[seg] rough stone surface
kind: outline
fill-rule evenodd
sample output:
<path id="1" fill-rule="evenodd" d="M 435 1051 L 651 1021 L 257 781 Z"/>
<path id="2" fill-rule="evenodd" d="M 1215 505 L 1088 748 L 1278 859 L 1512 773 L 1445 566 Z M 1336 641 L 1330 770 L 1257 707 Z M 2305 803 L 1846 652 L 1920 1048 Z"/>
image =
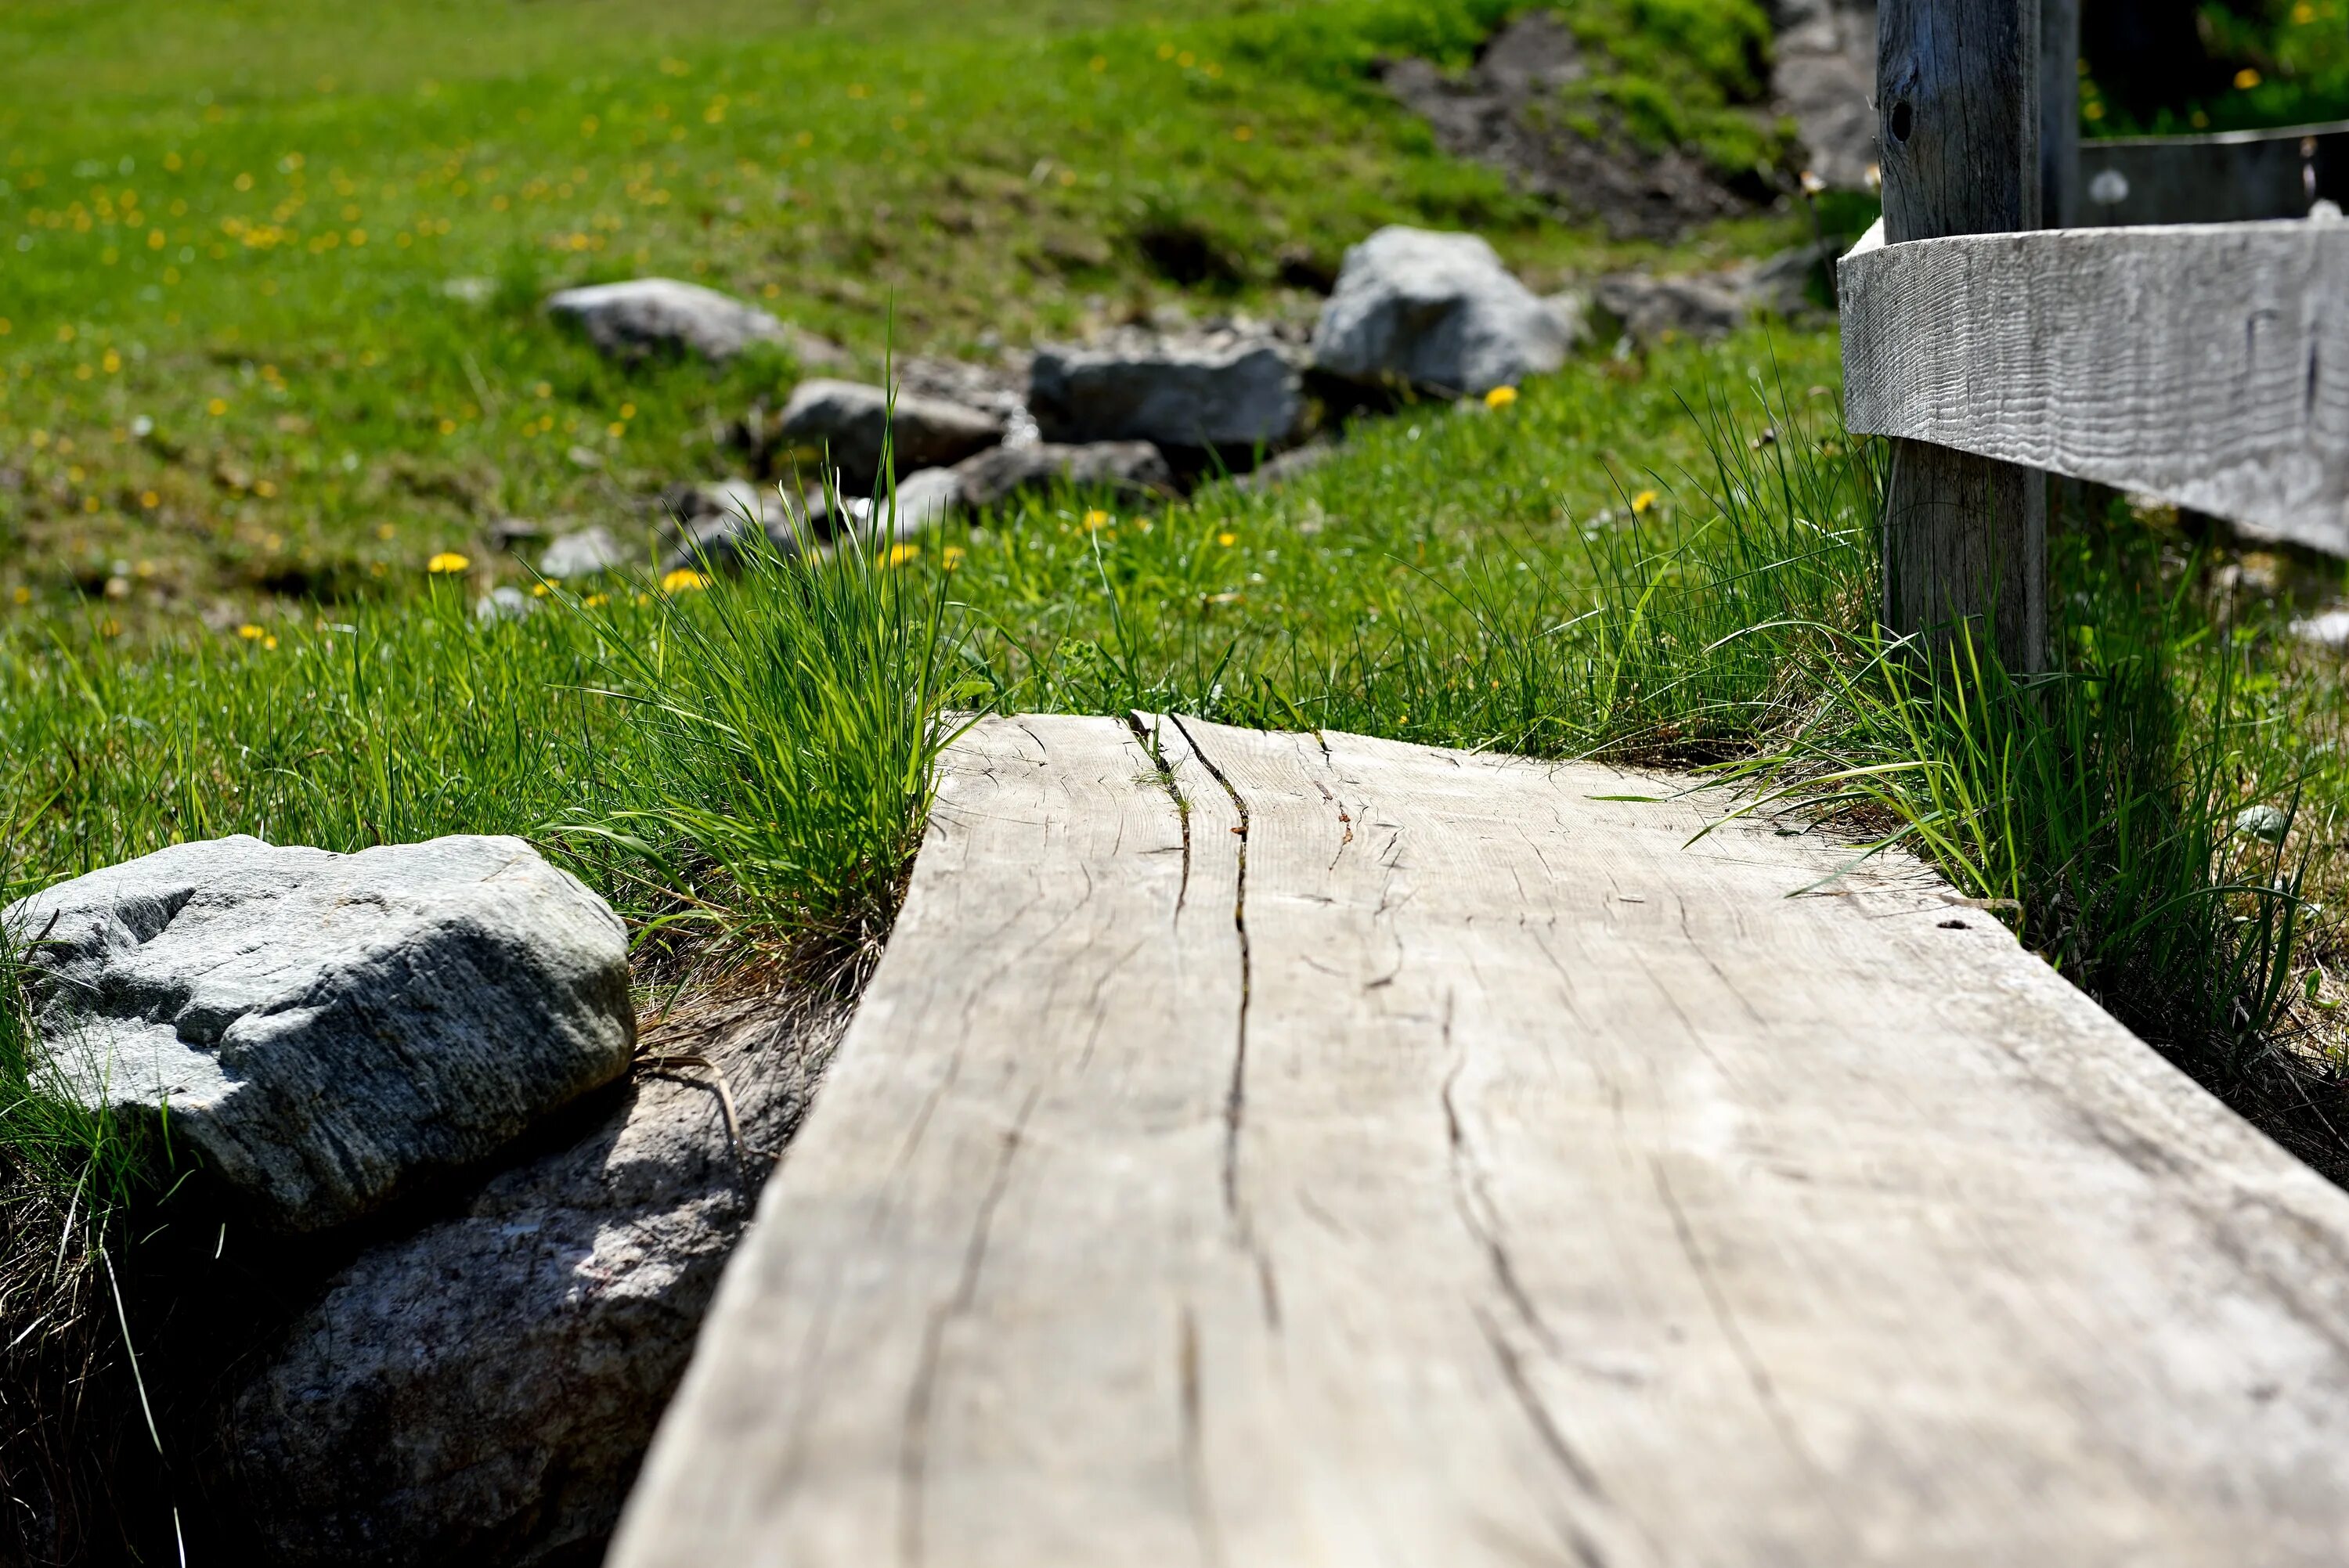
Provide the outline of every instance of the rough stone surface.
<path id="1" fill-rule="evenodd" d="M 1095 443 L 1077 446 L 1043 444 L 994 449 L 967 460 L 957 469 L 963 504 L 977 510 L 991 508 L 1024 492 L 1047 490 L 1064 482 L 1080 489 L 1105 489 L 1136 500 L 1172 493 L 1174 477 L 1158 447 L 1144 441 Z"/>
<path id="2" fill-rule="evenodd" d="M 1668 278 L 1635 273 L 1619 274 L 1599 280 L 1591 292 L 1598 306 L 1636 341 L 1653 344 L 1671 335 L 1708 338 L 1732 334 L 1764 311 L 1788 316 L 1803 316 L 1815 309 L 1807 292 L 1814 275 L 1832 256 L 1834 246 L 1803 246 L 1764 261 L 1711 273 Z"/>
<path id="3" fill-rule="evenodd" d="M 597 525 L 557 538 L 541 556 L 539 570 L 543 576 L 558 581 L 590 577 L 629 565 L 629 554 L 607 528 Z"/>
<path id="4" fill-rule="evenodd" d="M 1777 35 L 1772 80 L 1773 94 L 1795 124 L 1806 152 L 1806 169 L 1832 189 L 1865 191 L 1877 159 L 1877 115 L 1873 108 L 1878 64 L 1877 6 L 1873 0 L 1779 0 L 1772 6 Z"/>
<path id="5" fill-rule="evenodd" d="M 767 313 L 714 290 L 672 279 L 648 278 L 563 291 L 548 298 L 547 310 L 557 317 L 574 322 L 601 352 L 628 359 L 657 352 L 688 351 L 712 360 L 725 360 L 761 342 L 781 345 L 803 365 L 828 367 L 846 363 L 847 356 L 838 346 L 781 322 Z"/>
<path id="6" fill-rule="evenodd" d="M 613 1524 L 659 1416 L 682 1373 L 716 1281 L 779 1150 L 802 1116 L 842 1021 L 833 1010 L 776 1016 L 770 1003 L 679 1033 L 663 1026 L 647 1035 L 646 1060 L 616 1101 L 563 1145 L 502 1171 L 457 1212 L 367 1250 L 326 1281 L 313 1303 L 254 1357 L 224 1404 L 225 1499 L 254 1536 L 246 1558 L 267 1563 L 388 1568 L 429 1563 L 523 1565 L 593 1562 Z M 716 1085 L 722 1074 L 740 1118 L 740 1150 L 730 1137 Z"/>
<path id="7" fill-rule="evenodd" d="M 242 837 L 179 846 L 59 885 L 0 912 L 0 925 L 27 949 L 37 1026 L 69 1093 L 146 1117 L 168 1111 L 171 1132 L 266 1224 L 295 1232 L 320 1230 L 362 1215 L 430 1178 L 483 1159 L 544 1115 L 625 1072 L 635 1041 L 626 931 L 602 901 L 516 838 L 454 838 L 338 855 Z"/>
<path id="8" fill-rule="evenodd" d="M 985 366 L 935 356 L 912 356 L 895 366 L 899 387 L 904 393 L 962 405 L 995 416 L 1005 427 L 1003 444 L 1015 447 L 1033 444 L 1040 438 L 1035 420 L 1027 407 L 1027 393 L 1031 373 L 1032 355 L 1020 351 L 1005 353 L 999 365 Z"/>
<path id="9" fill-rule="evenodd" d="M 674 486 L 661 493 L 660 505 L 669 522 L 663 533 L 663 571 L 705 567 L 725 571 L 740 569 L 750 540 L 762 535 L 777 553 L 788 557 L 819 547 L 830 535 L 833 523 L 827 513 L 827 500 L 821 491 L 803 492 L 798 511 L 788 508 L 779 489 L 739 478 Z"/>
<path id="10" fill-rule="evenodd" d="M 889 517 L 891 538 L 905 542 L 948 519 L 964 506 L 962 480 L 953 469 L 930 468 L 900 478 L 894 492 L 894 515 L 889 512 L 892 499 L 876 495 L 871 503 L 871 512 Z"/>
<path id="11" fill-rule="evenodd" d="M 830 378 L 805 382 L 794 390 L 781 418 L 780 435 L 785 444 L 827 454 L 848 487 L 868 493 L 880 474 L 885 439 L 892 444 L 895 466 L 901 475 L 929 468 L 948 467 L 1002 441 L 1007 428 L 1002 419 L 985 411 L 940 399 L 901 392 L 892 410 L 886 388 Z"/>
<path id="12" fill-rule="evenodd" d="M 1200 449 L 1283 445 L 1297 434 L 1304 414 L 1300 356 L 1294 347 L 1268 331 L 1230 327 L 1189 335 L 1166 335 L 1142 328 L 1122 329 L 1085 346 L 1050 346 L 1037 350 L 1032 364 L 1029 402 L 1045 441 L 1060 444 L 1146 440 L 1163 448 Z"/>
<path id="13" fill-rule="evenodd" d="M 2295 638 L 2313 645 L 2336 650 L 2349 649 L 2349 608 L 2336 607 L 2292 623 L 2291 630 Z"/>
<path id="14" fill-rule="evenodd" d="M 1674 238 L 1694 224 L 1752 209 L 1754 191 L 1733 191 L 1700 160 L 1681 152 L 1651 149 L 1619 125 L 1603 101 L 1595 98 L 1578 106 L 1601 129 L 1597 139 L 1579 133 L 1558 110 L 1558 97 L 1585 79 L 1588 69 L 1568 28 L 1548 11 L 1536 8 L 1488 39 L 1473 68 L 1456 75 L 1420 58 L 1391 62 L 1383 74 L 1387 89 L 1403 105 L 1426 119 L 1439 145 L 1451 154 L 1501 169 L 1516 188 L 1546 199 L 1577 219 L 1599 221 L 1619 237 Z"/>
<path id="15" fill-rule="evenodd" d="M 2271 843 L 2282 843 L 2288 834 L 2292 824 L 2292 818 L 2284 810 L 2271 805 L 2261 804 L 2243 809 L 2235 819 L 2234 826 L 2237 831 Z"/>
<path id="16" fill-rule="evenodd" d="M 1391 226 L 1349 251 L 1337 289 L 1324 309 L 1313 341 L 1316 367 L 1328 374 L 1360 384 L 1406 385 L 1439 396 L 1477 395 L 1560 367 L 1570 346 L 1569 324 L 1506 270 L 1489 244 L 1477 236 Z"/>

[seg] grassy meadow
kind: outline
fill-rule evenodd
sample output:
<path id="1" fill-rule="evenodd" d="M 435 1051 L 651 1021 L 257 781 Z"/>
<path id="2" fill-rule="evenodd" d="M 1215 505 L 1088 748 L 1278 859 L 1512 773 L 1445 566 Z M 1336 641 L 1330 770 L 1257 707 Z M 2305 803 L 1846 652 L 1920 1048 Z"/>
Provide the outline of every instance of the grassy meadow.
<path id="1" fill-rule="evenodd" d="M 1330 460 L 1270 490 L 1222 481 L 1148 509 L 1076 492 L 1030 499 L 897 549 L 667 584 L 647 573 L 545 590 L 496 543 L 504 519 L 647 531 L 659 487 L 740 469 L 728 428 L 800 373 L 780 350 L 730 364 L 609 364 L 543 315 L 553 288 L 654 273 L 709 283 L 847 346 L 876 377 L 893 352 L 968 356 L 1143 317 L 1160 306 L 1306 319 L 1345 247 L 1386 222 L 1480 230 L 1538 287 L 1627 267 L 1699 270 L 1809 239 L 1799 207 L 1716 225 L 1671 246 L 1611 240 L 1443 155 L 1371 77 L 1381 55 L 1464 59 L 1516 0 L 1207 0 L 1175 14 L 1120 0 L 938 5 L 595 0 L 319 6 L 291 0 L 16 0 L 0 24 L 0 898 L 172 842 L 237 831 L 345 850 L 458 831 L 523 833 L 611 898 L 637 933 L 647 985 L 670 983 L 712 954 L 868 955 L 887 927 L 950 713 L 1173 709 L 1226 720 L 1687 769 L 1730 810 L 1759 800 L 1868 845 L 1915 849 L 2122 1017 L 2336 1176 L 2348 955 L 2331 910 L 2347 895 L 2340 665 L 2285 634 L 2296 606 L 2340 591 L 2339 570 L 2233 552 L 2163 509 L 2095 497 L 2053 548 L 2057 668 L 2024 681 L 1976 660 L 1930 669 L 1875 629 L 1882 449 L 1843 433 L 1833 332 L 1778 322 L 1716 344 L 1603 345 L 1510 397 L 1357 415 Z M 54 1104 L 0 955 L 0 1485 L 20 1498 L 144 1442 L 109 1285 L 158 1191 L 140 1151 Z M 1682 143 L 1722 167 L 1775 155 L 1784 133 L 1758 100 L 1768 32 L 1753 0 L 1592 0 L 1567 15 L 1602 66 L 1591 88 L 1641 138 Z M 61 1561 L 116 1526 L 156 1546 L 155 1519 L 53 1491 L 26 1561 Z M 494 583 L 542 589 L 527 619 L 481 623 L 473 604 Z M 2280 841 L 2235 825 L 2255 805 L 2289 815 Z"/>

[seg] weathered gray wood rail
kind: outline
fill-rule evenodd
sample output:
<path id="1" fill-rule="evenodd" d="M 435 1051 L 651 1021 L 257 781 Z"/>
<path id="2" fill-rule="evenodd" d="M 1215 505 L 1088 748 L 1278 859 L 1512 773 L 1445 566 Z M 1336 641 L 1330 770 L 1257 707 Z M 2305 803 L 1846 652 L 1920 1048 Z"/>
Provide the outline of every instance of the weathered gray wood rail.
<path id="1" fill-rule="evenodd" d="M 2201 1092 L 1932 878 L 1894 866 L 1792 898 L 1846 862 L 1836 845 L 1750 823 L 1690 844 L 1700 807 L 1609 800 L 1646 781 L 1384 743 L 1152 722 L 1060 718 L 988 721 L 955 748 L 900 924 L 808 1122 L 772 1182 L 626 1516 L 614 1568 L 1025 1568 L 1754 1564 L 2324 1564 L 2349 1555 L 2349 1202 Z"/>
<path id="2" fill-rule="evenodd" d="M 2349 121 L 2275 129 L 2216 133 L 2199 136 L 2096 139 L 2079 144 L 2077 222 L 2101 226 L 2257 222 L 2304 217 L 2315 201 L 2349 201 Z"/>
<path id="3" fill-rule="evenodd" d="M 1847 422 L 1853 428 L 2150 494 L 2230 520 L 2262 536 L 2349 554 L 2349 224 L 2306 222 L 1986 234 L 1860 249 L 1840 265 Z"/>

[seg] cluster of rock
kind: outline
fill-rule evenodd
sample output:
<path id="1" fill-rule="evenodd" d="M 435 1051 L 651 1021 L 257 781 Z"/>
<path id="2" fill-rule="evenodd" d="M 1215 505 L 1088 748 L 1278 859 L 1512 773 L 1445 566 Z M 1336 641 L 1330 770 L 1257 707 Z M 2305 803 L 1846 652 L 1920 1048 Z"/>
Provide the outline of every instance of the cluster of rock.
<path id="1" fill-rule="evenodd" d="M 250 1302 L 206 1263 L 191 1342 L 140 1341 L 174 1448 L 214 1456 L 197 1534 L 243 1560 L 282 1564 L 536 1562 L 590 1546 L 607 1534 L 770 1161 L 805 1106 L 828 1034 L 811 1026 L 717 1028 L 670 1077 L 639 1057 L 625 928 L 602 899 L 512 838 L 456 838 L 340 855 L 239 838 L 178 847 L 72 881 L 0 911 L 0 935 L 25 955 L 52 1091 L 160 1130 L 201 1172 L 172 1202 L 171 1221 L 231 1251 Z M 709 1078 L 730 1079 L 730 1108 Z"/>
<path id="2" fill-rule="evenodd" d="M 740 431 L 754 463 L 768 473 L 802 476 L 799 499 L 740 480 L 678 487 L 663 496 L 668 565 L 731 564 L 758 535 L 788 555 L 822 544 L 850 528 L 906 538 L 950 515 L 987 510 L 1023 493 L 1069 483 L 1142 500 L 1173 493 L 1188 475 L 1249 469 L 1310 436 L 1317 396 L 1468 397 L 1557 370 L 1593 329 L 1591 295 L 1537 296 L 1480 237 L 1392 227 L 1352 247 L 1311 335 L 1252 321 L 1122 328 L 1083 345 L 1045 345 L 1019 360 L 1017 378 L 947 361 L 916 360 L 905 366 L 896 390 L 829 377 L 802 381 L 775 414 L 754 410 Z M 559 294 L 552 305 L 613 353 L 643 354 L 655 346 L 713 355 L 755 341 L 784 341 L 782 325 L 726 296 L 665 279 Z M 538 563 L 551 579 L 585 575 L 617 565 L 616 541 L 595 534 L 562 540 Z M 880 497 L 885 458 L 895 488 Z M 1630 310 L 1636 326 L 1654 312 Z"/>

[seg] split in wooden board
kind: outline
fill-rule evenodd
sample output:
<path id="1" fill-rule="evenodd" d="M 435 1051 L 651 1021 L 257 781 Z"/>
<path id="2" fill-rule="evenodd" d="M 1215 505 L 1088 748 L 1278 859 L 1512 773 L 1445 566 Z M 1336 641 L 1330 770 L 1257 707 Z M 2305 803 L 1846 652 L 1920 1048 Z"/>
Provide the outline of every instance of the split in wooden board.
<path id="1" fill-rule="evenodd" d="M 1343 737 L 1255 734 L 1185 720 L 989 719 L 955 748 L 899 926 L 810 1119 L 769 1189 L 623 1523 L 616 1568 L 771 1564 L 956 1568 L 1506 1564 L 2328 1563 L 2349 1557 L 2349 1198 L 2296 1165 L 1921 871 L 1880 864 L 1806 897 L 1850 851 L 1753 822 L 1689 843 L 1718 801 L 1617 801 L 1655 781 Z"/>

